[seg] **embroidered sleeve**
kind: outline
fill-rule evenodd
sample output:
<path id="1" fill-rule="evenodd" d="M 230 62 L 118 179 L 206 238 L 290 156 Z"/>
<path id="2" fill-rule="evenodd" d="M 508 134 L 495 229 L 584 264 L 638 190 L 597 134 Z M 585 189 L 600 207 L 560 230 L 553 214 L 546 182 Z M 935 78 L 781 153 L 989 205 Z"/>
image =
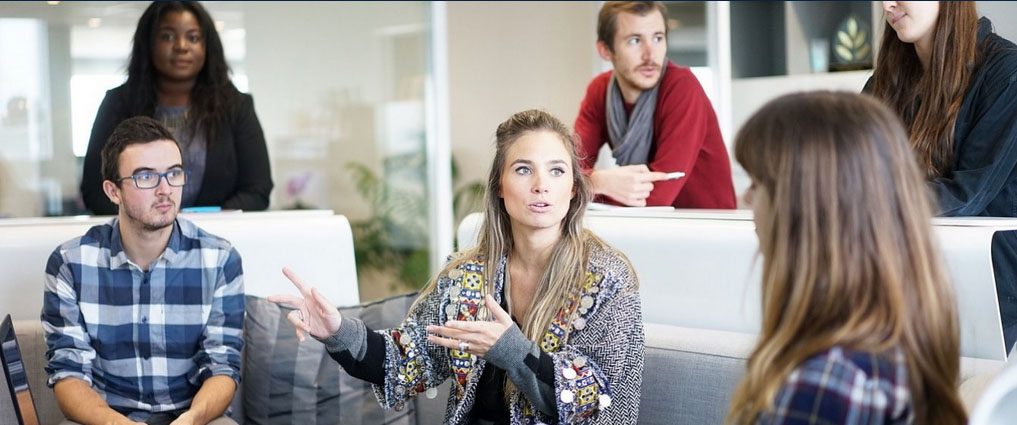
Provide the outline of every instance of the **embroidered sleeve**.
<path id="1" fill-rule="evenodd" d="M 638 409 L 644 346 L 639 295 L 634 289 L 634 276 L 627 269 L 622 272 L 608 272 L 605 276 L 588 274 L 588 291 L 561 313 L 577 315 L 571 322 L 571 335 L 567 335 L 563 320 L 556 318 L 548 332 L 540 343 L 542 350 L 551 356 L 554 374 L 554 393 L 559 423 L 634 424 Z M 523 415 L 535 413 L 523 411 Z"/>
<path id="2" fill-rule="evenodd" d="M 406 401 L 422 392 L 432 399 L 437 393 L 436 387 L 450 376 L 448 350 L 428 342 L 426 326 L 440 323 L 439 309 L 443 295 L 449 285 L 449 279 L 444 276 L 439 278 L 437 288 L 414 306 L 404 321 L 397 327 L 376 332 L 384 341 L 384 384 L 374 386 L 376 396 L 383 407 L 401 409 Z"/>

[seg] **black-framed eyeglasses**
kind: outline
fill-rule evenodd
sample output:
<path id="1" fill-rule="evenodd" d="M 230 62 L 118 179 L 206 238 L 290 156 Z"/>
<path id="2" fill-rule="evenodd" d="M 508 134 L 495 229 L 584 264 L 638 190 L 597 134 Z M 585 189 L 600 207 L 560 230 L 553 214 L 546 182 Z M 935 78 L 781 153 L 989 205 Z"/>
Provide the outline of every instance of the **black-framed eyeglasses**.
<path id="1" fill-rule="evenodd" d="M 127 179 L 132 179 L 137 188 L 142 189 L 151 189 L 157 187 L 164 176 L 169 186 L 179 187 L 185 184 L 190 173 L 182 169 L 172 169 L 163 173 L 159 173 L 152 171 L 148 171 L 140 172 L 130 176 L 120 178 L 116 181 L 120 182 Z"/>

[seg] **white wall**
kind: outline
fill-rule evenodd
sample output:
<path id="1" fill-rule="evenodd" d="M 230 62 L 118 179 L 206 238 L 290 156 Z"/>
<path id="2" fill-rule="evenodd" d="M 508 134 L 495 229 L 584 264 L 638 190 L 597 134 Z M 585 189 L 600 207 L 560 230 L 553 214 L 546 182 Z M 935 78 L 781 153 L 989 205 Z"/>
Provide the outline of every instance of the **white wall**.
<path id="1" fill-rule="evenodd" d="M 428 4 L 423 2 L 244 2 L 243 12 L 247 43 L 245 66 L 257 113 L 267 140 L 275 184 L 271 206 L 275 209 L 290 207 L 295 200 L 286 194 L 287 178 L 311 171 L 315 174 L 303 200 L 319 208 L 331 208 L 355 219 L 367 216 L 367 203 L 361 200 L 344 165 L 348 161 L 359 161 L 379 171 L 386 148 L 383 139 L 393 127 L 381 118 L 400 90 L 393 78 L 397 64 L 427 57 L 428 51 L 396 59 L 397 47 L 390 36 L 403 33 L 422 33 L 425 40 L 430 18 Z M 404 124 L 423 126 L 423 114 L 421 110 Z"/>
<path id="2" fill-rule="evenodd" d="M 493 139 L 496 126 L 513 113 L 530 108 L 544 108 L 572 127 L 587 85 L 594 74 L 597 2 L 453 2 L 448 3 L 448 21 L 451 134 L 453 156 L 460 167 L 459 183 L 476 179 L 485 180 L 494 154 Z"/>
<path id="3" fill-rule="evenodd" d="M 998 34 L 1011 41 L 1017 42 L 1017 2 L 1009 1 L 977 1 L 977 7 L 980 15 L 987 17 L 991 20 L 995 29 Z"/>

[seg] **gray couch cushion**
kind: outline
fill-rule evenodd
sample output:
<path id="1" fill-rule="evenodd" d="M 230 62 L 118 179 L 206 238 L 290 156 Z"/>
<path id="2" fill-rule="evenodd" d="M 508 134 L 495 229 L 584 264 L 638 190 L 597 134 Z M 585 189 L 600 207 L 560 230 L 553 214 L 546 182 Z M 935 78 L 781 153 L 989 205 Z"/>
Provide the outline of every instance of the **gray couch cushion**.
<path id="1" fill-rule="evenodd" d="M 729 408 L 731 394 L 744 375 L 746 359 L 756 338 L 752 335 L 729 332 L 694 329 L 648 323 L 644 323 L 646 343 L 640 406 L 638 421 L 639 425 L 676 424 L 722 424 Z"/>
<path id="2" fill-rule="evenodd" d="M 247 315 L 245 321 L 244 382 L 243 380 L 245 422 L 250 424 L 315 423 L 370 424 L 416 424 L 414 403 L 399 412 L 380 409 L 370 385 L 343 372 L 318 341 L 308 338 L 302 343 L 297 342 L 294 328 L 284 317 L 288 311 L 259 297 L 246 296 Z M 345 317 L 358 317 L 373 329 L 381 329 L 397 325 L 404 317 L 417 294 L 411 293 L 357 306 L 340 309 Z"/>

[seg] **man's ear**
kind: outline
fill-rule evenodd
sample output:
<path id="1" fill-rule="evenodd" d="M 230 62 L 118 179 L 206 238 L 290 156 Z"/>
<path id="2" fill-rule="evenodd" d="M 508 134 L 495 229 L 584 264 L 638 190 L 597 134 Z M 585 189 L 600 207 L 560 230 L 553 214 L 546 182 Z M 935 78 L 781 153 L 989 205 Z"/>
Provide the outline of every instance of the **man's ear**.
<path id="1" fill-rule="evenodd" d="M 120 204 L 120 189 L 117 184 L 112 181 L 108 180 L 103 180 L 103 190 L 111 202 L 119 206 Z"/>
<path id="2" fill-rule="evenodd" d="M 604 60 L 609 62 L 613 62 L 613 53 L 608 45 L 603 41 L 597 41 L 596 46 L 599 56 Z"/>

